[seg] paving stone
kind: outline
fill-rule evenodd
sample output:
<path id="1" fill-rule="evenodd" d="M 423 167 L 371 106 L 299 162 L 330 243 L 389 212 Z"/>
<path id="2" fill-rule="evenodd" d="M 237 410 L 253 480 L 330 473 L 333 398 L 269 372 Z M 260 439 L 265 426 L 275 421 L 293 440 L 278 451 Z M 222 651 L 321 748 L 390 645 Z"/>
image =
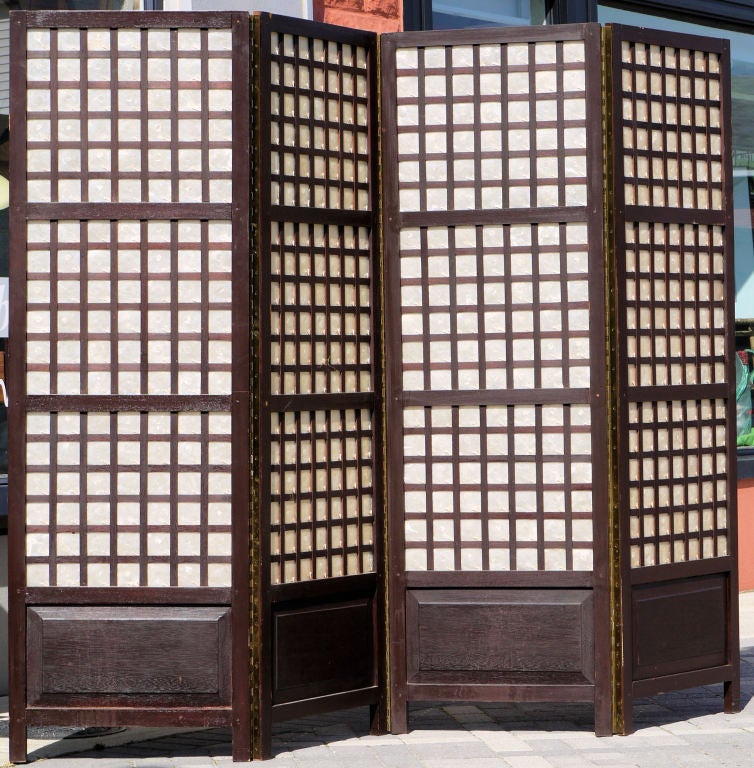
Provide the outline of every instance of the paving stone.
<path id="1" fill-rule="evenodd" d="M 528 755 L 524 756 L 506 756 L 505 760 L 511 768 L 554 768 L 556 764 L 541 756 L 537 755 Z"/>
<path id="2" fill-rule="evenodd" d="M 374 745 L 372 750 L 386 768 L 422 768 L 422 763 L 420 763 L 418 757 L 406 745 L 402 744 L 400 746 L 392 745 Z"/>
<path id="3" fill-rule="evenodd" d="M 310 764 L 310 761 L 314 762 L 319 761 L 334 761 L 333 753 L 327 746 L 321 745 L 310 746 L 291 750 L 291 754 L 296 760 Z"/>
<path id="4" fill-rule="evenodd" d="M 531 752 L 533 748 L 526 739 L 504 730 L 492 730 L 488 731 L 480 730 L 475 730 L 471 733 L 486 745 L 490 749 L 496 752 Z"/>
<path id="5" fill-rule="evenodd" d="M 494 758 L 476 758 L 464 762 L 468 765 L 474 768 L 510 768 L 504 759 L 492 757 Z M 460 764 L 458 758 L 422 758 L 421 765 L 425 768 L 457 768 Z"/>

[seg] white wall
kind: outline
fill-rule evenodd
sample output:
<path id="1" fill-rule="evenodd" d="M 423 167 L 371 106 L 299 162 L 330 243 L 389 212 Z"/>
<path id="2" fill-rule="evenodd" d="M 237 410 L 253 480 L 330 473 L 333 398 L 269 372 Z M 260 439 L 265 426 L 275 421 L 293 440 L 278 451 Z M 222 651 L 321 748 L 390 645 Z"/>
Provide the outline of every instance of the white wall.
<path id="1" fill-rule="evenodd" d="M 174 11 L 178 10 L 213 11 L 225 10 L 242 11 L 263 11 L 300 18 L 313 19 L 313 7 L 312 0 L 163 0 L 163 7 L 166 11 L 170 10 Z"/>

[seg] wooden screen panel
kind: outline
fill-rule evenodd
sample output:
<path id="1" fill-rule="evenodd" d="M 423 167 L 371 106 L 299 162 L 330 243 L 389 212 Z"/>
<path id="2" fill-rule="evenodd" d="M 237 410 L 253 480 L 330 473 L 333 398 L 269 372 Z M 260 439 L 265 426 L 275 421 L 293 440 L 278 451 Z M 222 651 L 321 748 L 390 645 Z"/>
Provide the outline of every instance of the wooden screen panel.
<path id="1" fill-rule="evenodd" d="M 386 265 L 386 348 L 390 354 L 387 385 L 393 729 L 406 729 L 406 700 L 461 698 L 505 700 L 514 696 L 596 702 L 598 731 L 607 732 L 607 690 L 596 685 L 595 632 L 607 632 L 606 576 L 604 359 L 603 268 L 601 257 L 601 164 L 599 48 L 596 26 L 383 36 L 383 122 Z M 507 676 L 502 659 L 515 651 L 505 639 L 486 684 L 475 674 L 475 650 L 461 642 L 463 622 L 477 627 L 480 645 L 500 644 L 494 617 L 479 627 L 475 606 L 482 594 L 496 605 L 508 602 L 507 591 L 523 587 L 506 611 L 518 621 L 537 611 L 538 589 L 583 588 L 581 599 L 595 606 L 586 623 L 578 674 L 557 680 L 533 655 L 519 675 Z M 409 617 L 408 605 L 423 605 L 438 590 L 452 590 L 452 599 L 433 607 L 431 627 Z M 424 665 L 425 634 L 436 630 L 442 637 L 432 652 L 443 664 Z M 558 624 L 570 622 L 568 602 L 553 598 Z"/>
<path id="2" fill-rule="evenodd" d="M 27 501 L 26 516 L 27 586 L 32 587 L 176 587 L 229 587 L 231 583 L 231 422 L 228 412 L 88 412 L 29 413 L 27 417 Z"/>
<path id="3" fill-rule="evenodd" d="M 582 223 L 552 223 L 441 227 L 404 228 L 400 238 L 402 369 L 402 384 L 405 391 L 540 389 L 589 387 L 590 380 L 589 345 L 589 289 L 588 228 Z"/>
<path id="4" fill-rule="evenodd" d="M 732 205 L 730 155 L 729 52 L 726 41 L 678 35 L 671 40 L 659 33 L 615 26 L 605 33 L 612 50 L 613 151 L 618 355 L 617 359 L 619 516 L 621 536 L 623 678 L 622 729 L 631 730 L 633 697 L 710 682 L 724 682 L 726 711 L 738 707 L 738 668 L 735 475 L 735 413 L 733 347 Z M 654 664 L 646 660 L 663 656 L 658 649 L 675 645 L 685 626 L 679 612 L 666 611 L 662 624 L 648 619 L 660 599 L 669 604 L 675 597 L 697 616 L 706 612 L 711 577 L 723 608 L 713 615 L 723 626 L 707 620 L 676 658 Z M 697 654 L 692 646 L 713 648 L 715 653 Z"/>
<path id="5" fill-rule="evenodd" d="M 271 432 L 272 439 L 270 508 L 272 583 L 278 584 L 375 572 L 375 558 L 373 450 L 373 426 L 370 410 L 357 410 L 297 412 L 281 415 L 273 414 Z"/>
<path id="6" fill-rule="evenodd" d="M 464 598 L 466 605 L 459 604 L 457 590 L 426 589 L 410 591 L 407 597 L 407 623 L 412 629 L 411 642 L 417 646 L 415 652 L 409 655 L 409 679 L 416 682 L 433 682 L 439 676 L 450 685 L 524 683 L 535 674 L 543 682 L 580 685 L 594 683 L 593 654 L 593 590 L 546 589 L 540 590 L 469 590 Z M 552 653 L 556 642 L 560 653 Z"/>
<path id="7" fill-rule="evenodd" d="M 406 569 L 412 571 L 552 571 L 592 570 L 593 564 L 593 529 L 591 420 L 588 405 L 490 405 L 481 407 L 457 406 L 405 409 L 403 445 L 405 504 Z"/>
<path id="8" fill-rule="evenodd" d="M 230 704 L 229 644 L 230 640 L 230 609 L 226 606 L 64 606 L 35 606 L 28 611 L 29 650 L 28 691 L 31 705 L 85 704 L 90 697 L 107 695 L 109 706 L 137 705 L 146 697 L 161 697 L 173 706 L 184 706 L 192 699 L 209 707 Z"/>
<path id="9" fill-rule="evenodd" d="M 323 208 L 354 211 L 370 210 L 372 203 L 370 197 L 370 74 L 369 48 L 360 41 L 341 41 L 288 31 L 272 31 L 270 41 L 270 201 L 272 205 Z"/>
<path id="10" fill-rule="evenodd" d="M 227 28 L 111 28 L 105 19 L 101 28 L 54 27 L 31 29 L 27 37 L 28 139 L 28 202 L 33 203 L 68 202 L 176 202 L 231 202 L 232 64 L 232 36 Z"/>
<path id="11" fill-rule="evenodd" d="M 258 621 L 251 631 L 257 670 L 253 723 L 259 734 L 255 757 L 271 756 L 271 721 L 361 704 L 372 704 L 374 729 L 383 730 L 381 629 L 382 443 L 377 170 L 376 35 L 261 14 L 255 18 L 255 35 L 259 41 L 259 89 L 263 95 L 254 128 L 258 145 L 256 188 L 259 243 L 253 311 L 259 319 L 253 432 L 258 454 L 254 469 L 259 491 L 254 508 L 253 574 Z M 364 656 L 354 665 L 356 648 Z"/>
<path id="12" fill-rule="evenodd" d="M 268 427 L 271 472 L 269 489 L 270 577 L 273 584 L 375 572 L 373 467 L 377 424 L 372 411 L 376 400 L 374 292 L 376 286 L 370 136 L 372 39 L 327 39 L 300 28 L 273 25 L 262 33 L 269 45 L 268 75 L 270 92 L 269 173 L 262 181 L 262 195 L 271 220 L 265 223 L 271 257 L 262 267 L 265 347 L 260 368 L 270 405 Z"/>
<path id="13" fill-rule="evenodd" d="M 585 46 L 582 40 L 489 42 L 478 39 L 450 47 L 438 39 L 396 50 L 396 81 L 400 210 L 405 211 L 449 211 L 585 205 L 587 195 Z"/>
<path id="14" fill-rule="evenodd" d="M 626 203 L 625 217 L 616 223 L 620 238 L 617 264 L 619 329 L 625 333 L 626 347 L 619 359 L 619 386 L 626 394 L 623 418 L 627 419 L 623 440 L 628 441 L 628 477 L 633 489 L 628 498 L 632 546 L 630 561 L 635 567 L 720 557 L 731 553 L 728 538 L 731 425 L 726 420 L 731 388 L 729 271 L 730 243 L 728 215 L 729 195 L 723 196 L 726 180 L 722 162 L 722 141 L 728 138 L 721 81 L 724 51 L 704 41 L 675 47 L 619 35 L 613 44 L 619 55 L 614 81 L 620 84 L 621 111 L 616 114 L 616 186 Z M 684 541 L 694 534 L 698 534 L 698 545 Z"/>
<path id="15" fill-rule="evenodd" d="M 621 75 L 619 82 L 621 90 L 622 129 L 620 139 L 624 153 L 624 194 L 626 205 L 721 210 L 723 199 L 723 165 L 721 55 L 720 51 L 698 50 L 682 45 L 674 46 L 636 40 L 623 40 L 620 47 Z"/>
<path id="16" fill-rule="evenodd" d="M 27 394 L 32 395 L 104 395 L 129 394 L 160 395 L 229 395 L 231 391 L 232 341 L 232 228 L 230 220 L 173 219 L 169 220 L 81 220 L 29 221 L 27 225 Z"/>
<path id="17" fill-rule="evenodd" d="M 372 303 L 371 246 L 369 228 L 318 224 L 296 224 L 289 222 L 282 225 L 273 222 L 271 237 L 272 255 L 271 272 L 271 393 L 276 394 L 295 394 L 369 392 L 373 389 L 371 348 L 372 328 Z"/>
<path id="18" fill-rule="evenodd" d="M 11 389 L 15 407 L 8 454 L 14 478 L 11 579 L 19 599 L 11 610 L 19 630 L 15 642 L 11 750 L 15 760 L 24 758 L 27 723 L 161 723 L 231 724 L 231 691 L 238 715 L 234 720 L 235 755 L 248 758 L 248 631 L 249 287 L 249 20 L 247 14 L 86 14 L 18 13 L 12 22 L 14 114 L 18 115 L 12 143 L 15 229 L 10 249 L 14 284 Z M 26 683 L 55 662 L 76 622 L 61 625 L 39 648 L 25 633 L 33 614 L 55 616 L 69 604 L 101 606 L 101 632 L 92 629 L 104 658 L 111 642 L 105 624 L 129 613 L 125 606 L 144 606 L 133 632 L 168 643 L 172 625 L 156 629 L 149 617 L 164 610 L 190 631 L 189 605 L 205 605 L 234 627 L 199 664 L 215 665 L 219 677 L 215 696 L 172 700 L 168 690 L 112 698 L 104 680 L 75 701 L 71 692 L 58 691 L 48 706 L 25 698 Z M 151 661 L 145 654 L 140 674 L 148 678 Z"/>
<path id="19" fill-rule="evenodd" d="M 629 386 L 666 386 L 672 384 L 723 384 L 729 379 L 726 368 L 725 271 L 724 227 L 674 223 L 630 222 L 625 231 L 626 331 L 627 382 Z"/>
<path id="20" fill-rule="evenodd" d="M 391 116 L 395 121 L 397 170 L 392 177 L 399 209 L 395 246 L 394 305 L 389 307 L 401 380 L 392 383 L 404 402 L 402 421 L 404 477 L 407 570 L 591 570 L 591 499 L 572 499 L 572 490 L 587 498 L 591 491 L 590 396 L 593 372 L 590 308 L 602 289 L 589 275 L 595 266 L 589 255 L 590 228 L 587 212 L 587 139 L 586 46 L 583 39 L 527 40 L 470 39 L 453 45 L 433 40 L 394 48 L 395 92 Z M 514 529 L 527 518 L 534 523 L 534 556 L 489 555 L 485 525 L 490 514 Z M 536 552 L 536 540 L 545 541 L 544 520 L 554 515 L 568 521 L 551 538 L 563 542 L 562 554 Z M 443 513 L 467 522 L 443 527 L 441 552 L 432 552 L 435 496 Z M 505 446 L 463 448 L 473 430 L 498 435 Z M 535 458 L 563 456 L 565 462 L 545 480 Z M 455 480 L 476 490 L 456 492 L 454 501 L 440 501 Z M 467 551 L 465 528 L 476 530 L 477 554 Z M 582 520 L 574 551 L 572 513 Z M 421 536 L 421 515 L 430 516 Z"/>
<path id="21" fill-rule="evenodd" d="M 628 440 L 630 529 L 630 561 L 633 568 L 722 557 L 732 554 L 729 548 L 727 471 L 728 465 L 726 442 L 728 428 L 726 402 L 719 400 L 685 400 L 630 403 Z"/>

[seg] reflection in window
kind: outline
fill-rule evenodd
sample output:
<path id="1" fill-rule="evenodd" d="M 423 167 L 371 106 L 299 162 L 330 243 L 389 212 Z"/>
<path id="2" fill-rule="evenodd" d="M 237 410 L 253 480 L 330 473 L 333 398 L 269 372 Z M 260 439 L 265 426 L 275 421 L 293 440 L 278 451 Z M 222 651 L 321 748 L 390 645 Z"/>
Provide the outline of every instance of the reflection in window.
<path id="1" fill-rule="evenodd" d="M 541 24 L 544 20 L 544 0 L 431 0 L 431 20 L 433 29 L 453 29 L 485 26 Z"/>

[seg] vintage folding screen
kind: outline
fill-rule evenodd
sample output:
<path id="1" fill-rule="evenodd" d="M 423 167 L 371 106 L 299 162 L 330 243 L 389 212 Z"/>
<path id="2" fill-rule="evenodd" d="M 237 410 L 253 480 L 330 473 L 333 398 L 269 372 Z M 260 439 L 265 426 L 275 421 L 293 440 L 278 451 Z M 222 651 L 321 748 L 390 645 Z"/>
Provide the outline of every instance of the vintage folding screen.
<path id="1" fill-rule="evenodd" d="M 12 756 L 23 760 L 27 723 L 233 725 L 234 756 L 248 760 L 253 732 L 255 756 L 270 754 L 271 720 L 339 706 L 372 705 L 374 728 L 384 728 L 383 681 L 381 399 L 377 251 L 376 35 L 245 14 L 17 14 L 14 16 L 14 218 L 14 305 L 12 438 L 14 593 Z M 255 326 L 252 371 L 250 321 Z"/>
<path id="2" fill-rule="evenodd" d="M 620 26 L 606 29 L 601 50 L 599 26 L 481 30 L 383 36 L 382 45 L 386 378 L 392 730 L 404 730 L 408 701 L 439 699 L 594 701 L 596 733 L 630 732 L 632 697 L 711 682 L 724 682 L 726 710 L 738 707 L 738 651 L 732 367 L 732 282 L 728 50 L 725 41 L 662 35 Z"/>
<path id="3" fill-rule="evenodd" d="M 384 35 L 378 73 L 377 35 L 262 14 L 15 13 L 12 21 L 13 75 L 10 416 L 11 758 L 24 760 L 27 724 L 232 725 L 235 758 L 270 755 L 272 721 L 327 709 L 370 704 L 374 732 L 385 730 L 389 689 L 393 731 L 406 730 L 408 701 L 427 699 L 593 701 L 597 733 L 630 730 L 632 698 L 672 687 L 724 681 L 728 709 L 738 705 L 734 444 L 728 331 L 732 306 L 727 46 L 704 38 L 657 39 L 645 31 L 587 25 Z M 382 87 L 381 146 L 377 115 L 377 84 Z"/>

